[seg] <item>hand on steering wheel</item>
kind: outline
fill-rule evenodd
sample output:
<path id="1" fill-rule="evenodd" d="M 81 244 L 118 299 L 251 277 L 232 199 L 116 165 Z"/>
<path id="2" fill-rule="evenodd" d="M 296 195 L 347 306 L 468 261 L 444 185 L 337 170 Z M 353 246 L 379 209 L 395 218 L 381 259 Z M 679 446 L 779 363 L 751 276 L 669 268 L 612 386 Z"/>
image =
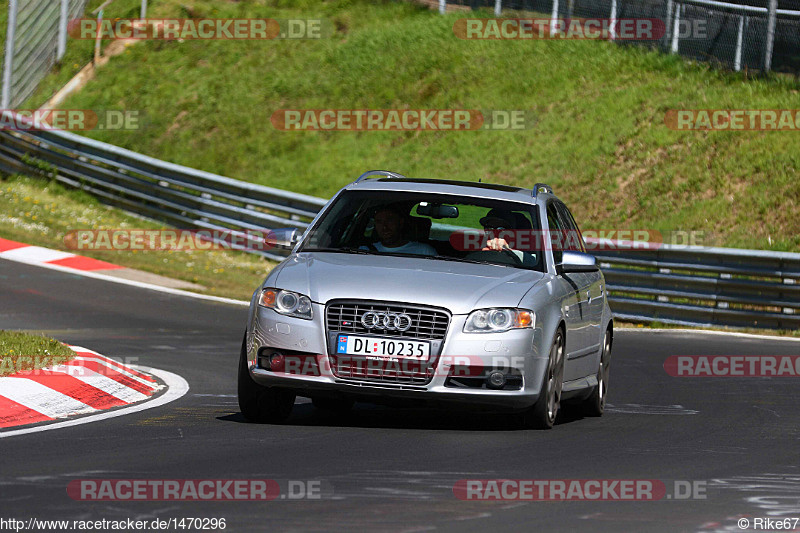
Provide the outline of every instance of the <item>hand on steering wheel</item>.
<path id="1" fill-rule="evenodd" d="M 516 263 L 520 264 L 523 262 L 520 258 L 508 245 L 505 239 L 499 238 L 495 238 L 487 241 L 486 246 L 483 250 L 499 251 L 503 252 L 512 257 Z"/>

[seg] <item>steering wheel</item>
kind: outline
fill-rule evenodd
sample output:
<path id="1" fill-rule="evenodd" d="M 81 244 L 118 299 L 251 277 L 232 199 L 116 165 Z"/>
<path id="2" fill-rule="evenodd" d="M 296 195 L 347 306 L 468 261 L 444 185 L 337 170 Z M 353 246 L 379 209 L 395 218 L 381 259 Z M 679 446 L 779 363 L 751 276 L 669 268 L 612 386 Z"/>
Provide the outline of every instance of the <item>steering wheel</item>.
<path id="1" fill-rule="evenodd" d="M 502 264 L 520 265 L 523 262 L 510 250 L 484 250 L 472 252 L 465 257 L 468 259 L 489 262 L 494 262 Z M 508 260 L 509 254 L 514 260 Z"/>
<path id="2" fill-rule="evenodd" d="M 508 247 L 505 247 L 500 250 L 503 253 L 512 257 L 515 263 L 515 264 L 520 265 L 523 263 L 522 259 L 518 256 L 516 255 L 512 249 Z"/>

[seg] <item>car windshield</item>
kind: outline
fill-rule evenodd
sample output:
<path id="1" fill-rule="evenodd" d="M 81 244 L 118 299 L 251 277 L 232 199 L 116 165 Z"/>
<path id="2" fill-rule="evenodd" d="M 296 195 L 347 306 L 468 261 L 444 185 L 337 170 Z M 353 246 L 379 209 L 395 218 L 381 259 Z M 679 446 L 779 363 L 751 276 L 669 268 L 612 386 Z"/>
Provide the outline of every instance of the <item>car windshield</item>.
<path id="1" fill-rule="evenodd" d="M 412 256 L 435 260 L 491 264 L 509 267 L 544 271 L 542 248 L 531 235 L 539 234 L 539 219 L 536 205 L 456 195 L 384 191 L 344 191 L 308 233 L 300 247 L 299 252 L 323 252 L 404 256 Z"/>

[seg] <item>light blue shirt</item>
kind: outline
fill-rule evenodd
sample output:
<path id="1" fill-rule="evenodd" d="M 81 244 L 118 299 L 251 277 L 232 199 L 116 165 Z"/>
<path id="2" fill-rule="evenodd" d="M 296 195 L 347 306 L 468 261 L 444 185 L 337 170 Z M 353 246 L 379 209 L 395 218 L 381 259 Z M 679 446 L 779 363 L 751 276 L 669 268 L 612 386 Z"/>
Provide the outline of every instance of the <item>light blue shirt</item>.
<path id="1" fill-rule="evenodd" d="M 436 250 L 430 245 L 424 243 L 414 242 L 410 242 L 398 247 L 388 247 L 377 241 L 374 245 L 375 249 L 381 252 L 392 253 L 414 254 L 421 255 L 432 256 L 437 255 Z"/>

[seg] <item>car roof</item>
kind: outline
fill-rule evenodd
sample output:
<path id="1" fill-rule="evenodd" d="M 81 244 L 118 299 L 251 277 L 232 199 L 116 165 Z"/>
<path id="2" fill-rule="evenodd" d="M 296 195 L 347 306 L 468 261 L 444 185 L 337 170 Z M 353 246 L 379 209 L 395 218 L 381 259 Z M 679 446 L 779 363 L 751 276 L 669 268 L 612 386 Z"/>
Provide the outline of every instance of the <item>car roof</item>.
<path id="1" fill-rule="evenodd" d="M 476 182 L 430 179 L 381 177 L 365 179 L 352 183 L 345 188 L 349 190 L 419 192 L 435 194 L 449 194 L 536 204 L 538 200 L 554 195 L 550 193 L 540 192 L 535 198 L 531 189 L 527 189 L 506 185 Z"/>

